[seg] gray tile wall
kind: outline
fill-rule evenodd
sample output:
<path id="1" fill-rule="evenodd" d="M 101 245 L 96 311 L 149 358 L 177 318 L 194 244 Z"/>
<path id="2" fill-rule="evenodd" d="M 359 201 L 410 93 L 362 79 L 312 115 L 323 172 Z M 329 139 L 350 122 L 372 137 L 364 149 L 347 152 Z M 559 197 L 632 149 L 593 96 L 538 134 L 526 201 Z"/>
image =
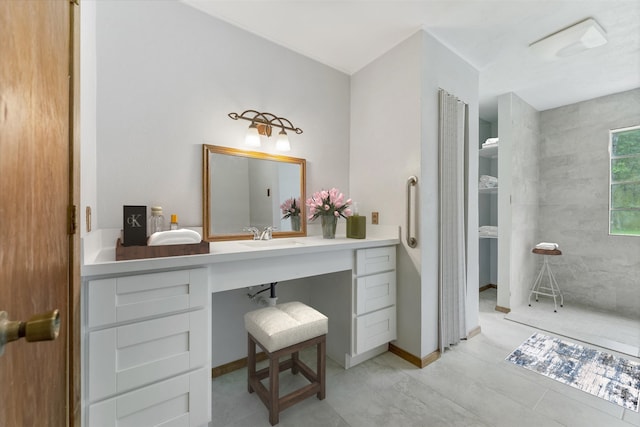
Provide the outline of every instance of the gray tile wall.
<path id="1" fill-rule="evenodd" d="M 511 95 L 511 152 L 511 233 L 510 254 L 511 258 L 510 281 L 511 296 L 510 301 L 512 306 L 523 304 L 527 298 L 532 281 L 537 273 L 536 259 L 530 251 L 535 244 L 538 223 L 539 161 L 540 121 L 540 113 L 514 94 Z"/>
<path id="2" fill-rule="evenodd" d="M 564 255 L 550 258 L 554 273 L 565 296 L 565 304 L 585 304 L 601 309 L 640 318 L 640 237 L 610 236 L 608 232 L 609 162 L 609 130 L 640 124 L 640 88 L 546 111 L 540 113 L 540 129 L 541 135 L 539 171 L 539 198 L 538 241 L 558 242 Z"/>

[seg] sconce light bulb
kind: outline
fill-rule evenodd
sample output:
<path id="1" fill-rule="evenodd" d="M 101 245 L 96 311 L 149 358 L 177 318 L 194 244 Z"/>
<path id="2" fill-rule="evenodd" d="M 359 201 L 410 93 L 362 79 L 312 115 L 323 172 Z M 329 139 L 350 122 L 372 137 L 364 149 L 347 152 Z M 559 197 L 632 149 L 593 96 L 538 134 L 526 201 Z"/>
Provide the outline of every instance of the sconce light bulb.
<path id="1" fill-rule="evenodd" d="M 260 137 L 256 123 L 252 123 L 249 127 L 246 134 L 245 139 L 245 145 L 251 147 L 260 147 L 261 144 Z"/>
<path id="2" fill-rule="evenodd" d="M 288 137 L 284 129 L 279 132 L 276 142 L 276 150 L 281 151 L 290 151 L 290 143 Z"/>

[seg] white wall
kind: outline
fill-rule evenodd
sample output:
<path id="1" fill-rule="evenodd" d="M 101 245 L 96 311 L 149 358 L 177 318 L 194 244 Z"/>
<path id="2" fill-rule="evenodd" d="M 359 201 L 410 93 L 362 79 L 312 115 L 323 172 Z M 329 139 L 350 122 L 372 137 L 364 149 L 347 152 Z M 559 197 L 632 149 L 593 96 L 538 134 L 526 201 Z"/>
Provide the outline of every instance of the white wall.
<path id="1" fill-rule="evenodd" d="M 423 220 L 421 230 L 421 237 L 424 244 L 422 252 L 422 324 L 430 326 L 422 330 L 422 356 L 433 352 L 437 347 L 437 312 L 438 244 L 437 240 L 438 226 L 438 103 L 437 92 L 440 87 L 469 105 L 469 133 L 468 206 L 469 218 L 467 226 L 467 240 L 468 244 L 467 261 L 467 308 L 466 312 L 467 332 L 479 326 L 478 313 L 478 239 L 477 196 L 478 158 L 476 146 L 473 142 L 478 140 L 479 113 L 478 109 L 479 77 L 478 71 L 428 33 L 422 31 L 423 45 L 423 82 L 421 90 L 422 94 L 422 141 L 421 164 L 422 173 L 421 202 Z"/>
<path id="2" fill-rule="evenodd" d="M 370 211 L 378 211 L 380 224 L 402 225 L 402 235 L 405 235 L 406 199 L 405 183 L 410 175 L 420 176 L 421 124 L 421 96 L 420 92 L 422 43 L 420 33 L 417 33 L 351 77 L 351 104 L 350 177 L 352 198 L 358 202 L 361 215 L 368 215 L 367 227 L 371 228 Z M 411 354 L 420 355 L 421 308 L 420 303 L 421 288 L 420 279 L 421 264 L 420 253 L 421 245 L 414 249 L 409 248 L 404 240 L 397 250 L 398 345 Z"/>
<path id="3" fill-rule="evenodd" d="M 290 135 L 292 149 L 290 156 L 307 158 L 307 193 L 335 186 L 347 191 L 349 186 L 349 76 L 202 13 L 179 2 L 133 0 L 87 3 L 96 9 L 96 54 L 97 138 L 96 191 L 84 196 L 85 203 L 97 204 L 98 228 L 113 228 L 122 226 L 122 204 L 160 205 L 166 214 L 178 213 L 181 226 L 201 226 L 201 143 L 241 148 L 248 123 L 230 120 L 226 114 L 252 108 L 288 118 L 305 131 L 302 135 Z M 275 152 L 273 139 L 262 151 Z M 84 176 L 83 183 L 92 181 L 90 176 Z"/>
<path id="4" fill-rule="evenodd" d="M 92 216 L 91 226 L 94 227 L 97 223 L 98 215 L 97 208 L 97 177 L 95 172 L 97 163 L 96 150 L 96 53 L 95 45 L 96 41 L 95 27 L 96 23 L 96 8 L 95 2 L 83 2 L 80 12 L 81 25 L 80 46 L 80 113 L 81 127 L 80 125 L 81 155 L 80 169 L 81 173 L 81 207 L 80 212 L 81 216 L 80 227 L 82 237 L 87 233 L 85 225 L 87 223 L 85 206 L 92 207 Z"/>
<path id="5" fill-rule="evenodd" d="M 438 88 L 444 88 L 470 105 L 470 141 L 478 141 L 478 72 L 426 32 L 420 31 L 352 76 L 351 105 L 352 122 L 351 135 L 351 170 L 350 175 L 352 195 L 360 203 L 362 212 L 368 215 L 373 210 L 379 211 L 381 224 L 402 224 L 404 238 L 406 210 L 406 180 L 411 175 L 418 175 L 418 248 L 410 249 L 403 240 L 398 251 L 398 346 L 416 356 L 423 357 L 437 349 L 438 280 Z M 467 314 L 469 330 L 478 325 L 478 296 L 477 199 L 477 177 L 478 165 L 476 144 L 471 143 L 469 175 L 469 205 L 470 219 L 468 233 L 468 282 L 474 285 L 469 287 Z"/>

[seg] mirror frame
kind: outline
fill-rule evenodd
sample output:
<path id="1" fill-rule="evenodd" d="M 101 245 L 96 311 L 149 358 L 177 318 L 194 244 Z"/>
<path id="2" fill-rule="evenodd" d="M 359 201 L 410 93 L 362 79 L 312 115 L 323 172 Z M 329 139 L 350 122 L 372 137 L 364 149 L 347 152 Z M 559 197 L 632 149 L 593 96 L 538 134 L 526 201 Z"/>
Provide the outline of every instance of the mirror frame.
<path id="1" fill-rule="evenodd" d="M 211 201 L 210 198 L 211 191 L 210 184 L 210 154 L 221 154 L 248 158 L 296 164 L 300 166 L 300 196 L 301 204 L 300 208 L 301 224 L 301 231 L 272 231 L 272 238 L 299 237 L 307 236 L 306 206 L 305 204 L 306 198 L 306 159 L 258 152 L 249 151 L 226 147 L 203 144 L 202 183 L 203 193 L 203 239 L 208 242 L 217 241 L 240 240 L 248 240 L 253 238 L 252 234 L 248 232 L 233 234 L 214 234 L 211 229 L 210 206 Z"/>

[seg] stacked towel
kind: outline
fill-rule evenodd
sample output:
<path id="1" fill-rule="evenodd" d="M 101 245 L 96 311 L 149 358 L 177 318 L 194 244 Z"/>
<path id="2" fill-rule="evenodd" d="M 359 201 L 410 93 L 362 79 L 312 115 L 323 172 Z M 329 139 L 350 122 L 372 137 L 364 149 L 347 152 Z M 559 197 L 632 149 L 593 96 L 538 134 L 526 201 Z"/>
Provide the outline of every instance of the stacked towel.
<path id="1" fill-rule="evenodd" d="M 480 226 L 479 229 L 479 234 L 480 236 L 484 236 L 497 237 L 498 233 L 498 227 L 496 226 Z"/>
<path id="2" fill-rule="evenodd" d="M 559 248 L 559 246 L 557 243 L 541 242 L 542 243 L 538 243 L 535 247 L 536 249 L 549 250 L 555 250 Z"/>
<path id="3" fill-rule="evenodd" d="M 482 144 L 482 148 L 487 148 L 491 147 L 498 146 L 499 140 L 499 138 L 489 138 Z"/>
<path id="4" fill-rule="evenodd" d="M 492 188 L 496 188 L 498 185 L 498 180 L 496 177 L 485 175 L 481 175 L 479 181 L 479 188 L 481 189 Z"/>

